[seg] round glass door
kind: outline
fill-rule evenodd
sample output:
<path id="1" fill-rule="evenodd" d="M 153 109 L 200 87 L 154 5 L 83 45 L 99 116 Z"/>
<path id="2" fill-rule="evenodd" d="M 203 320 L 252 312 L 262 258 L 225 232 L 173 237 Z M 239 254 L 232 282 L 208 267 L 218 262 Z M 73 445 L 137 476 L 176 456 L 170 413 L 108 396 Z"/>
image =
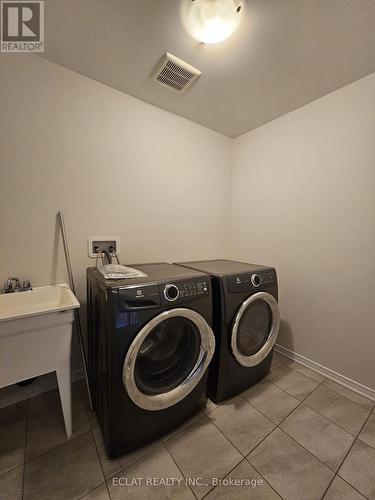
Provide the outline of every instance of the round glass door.
<path id="1" fill-rule="evenodd" d="M 280 323 L 280 318 L 278 305 L 274 297 L 267 293 L 263 292 L 259 292 L 249 297 L 241 306 L 235 318 L 234 324 L 232 332 L 231 345 L 233 354 L 238 362 L 245 367 L 250 367 L 258 365 L 271 352 L 276 340 Z"/>
<path id="2" fill-rule="evenodd" d="M 157 325 L 149 334 L 145 339 L 140 347 L 135 364 L 135 381 L 139 389 L 146 394 L 159 394 L 167 392 L 180 385 L 187 377 L 194 367 L 198 358 L 200 347 L 200 333 L 195 323 L 184 317 L 174 317 L 165 320 Z"/>
<path id="3" fill-rule="evenodd" d="M 151 320 L 138 334 L 132 343 L 126 356 L 123 368 L 123 383 L 132 401 L 142 408 L 150 410 L 159 410 L 175 404 L 189 394 L 202 378 L 213 356 L 215 344 L 214 336 L 211 329 L 203 317 L 194 311 L 182 308 L 178 308 L 164 312 Z"/>

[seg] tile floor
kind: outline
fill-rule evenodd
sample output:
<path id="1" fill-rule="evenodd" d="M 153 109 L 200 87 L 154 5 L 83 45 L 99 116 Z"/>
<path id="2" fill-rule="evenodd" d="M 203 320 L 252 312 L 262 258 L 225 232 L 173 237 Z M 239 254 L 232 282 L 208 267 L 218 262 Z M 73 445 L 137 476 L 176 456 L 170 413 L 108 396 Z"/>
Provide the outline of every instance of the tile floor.
<path id="1" fill-rule="evenodd" d="M 272 371 L 265 380 L 238 396 L 219 405 L 209 402 L 206 408 L 190 421 L 168 435 L 142 449 L 115 460 L 108 460 L 104 451 L 100 432 L 94 415 L 89 412 L 83 383 L 76 383 L 73 390 L 74 436 L 66 440 L 57 390 L 0 410 L 0 500 L 87 499 L 105 500 L 126 498 L 145 499 L 208 499 L 301 500 L 348 500 L 375 499 L 375 403 L 275 353 Z"/>

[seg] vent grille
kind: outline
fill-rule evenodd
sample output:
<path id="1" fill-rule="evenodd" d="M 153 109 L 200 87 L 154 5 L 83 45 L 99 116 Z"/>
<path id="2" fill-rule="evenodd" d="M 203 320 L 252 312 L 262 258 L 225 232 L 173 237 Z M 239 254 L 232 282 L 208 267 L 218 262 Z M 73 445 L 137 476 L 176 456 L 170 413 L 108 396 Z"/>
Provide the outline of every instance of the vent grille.
<path id="1" fill-rule="evenodd" d="M 190 71 L 183 67 L 178 65 L 171 61 L 168 61 L 166 65 L 166 68 L 169 68 L 175 72 L 180 74 L 184 76 L 188 79 L 192 78 L 194 76 L 194 72 Z"/>
<path id="2" fill-rule="evenodd" d="M 190 86 L 201 74 L 201 72 L 187 63 L 169 53 L 165 53 L 157 65 L 152 75 L 152 77 L 155 81 L 176 91 L 181 92 Z"/>

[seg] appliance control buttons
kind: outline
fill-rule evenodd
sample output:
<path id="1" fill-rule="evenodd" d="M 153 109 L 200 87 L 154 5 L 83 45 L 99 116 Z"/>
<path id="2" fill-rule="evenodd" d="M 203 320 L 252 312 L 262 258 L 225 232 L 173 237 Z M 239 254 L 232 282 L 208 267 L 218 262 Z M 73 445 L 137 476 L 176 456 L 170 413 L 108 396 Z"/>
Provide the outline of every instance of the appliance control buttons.
<path id="1" fill-rule="evenodd" d="M 180 292 L 177 286 L 173 284 L 167 284 L 164 289 L 164 295 L 166 299 L 167 300 L 171 302 L 176 301 L 180 294 Z"/>
<path id="2" fill-rule="evenodd" d="M 185 282 L 181 282 L 178 286 L 179 290 L 179 298 L 186 298 L 190 297 L 193 298 L 208 294 L 208 285 L 207 281 L 189 281 Z"/>
<path id="3" fill-rule="evenodd" d="M 251 282 L 254 287 L 259 287 L 261 283 L 261 279 L 259 275 L 257 274 L 252 274 L 251 277 Z"/>

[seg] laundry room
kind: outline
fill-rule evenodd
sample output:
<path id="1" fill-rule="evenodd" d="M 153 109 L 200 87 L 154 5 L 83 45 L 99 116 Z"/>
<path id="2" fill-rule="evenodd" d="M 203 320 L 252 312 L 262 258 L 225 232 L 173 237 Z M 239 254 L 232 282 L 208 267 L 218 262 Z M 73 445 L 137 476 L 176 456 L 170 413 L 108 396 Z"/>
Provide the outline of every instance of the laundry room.
<path id="1" fill-rule="evenodd" d="M 11 0 L 1 1 L 0 106 L 0 500 L 142 499 L 223 499 L 346 500 L 375 499 L 375 345 L 373 312 L 375 283 L 375 2 L 371 0 L 120 0 Z"/>

